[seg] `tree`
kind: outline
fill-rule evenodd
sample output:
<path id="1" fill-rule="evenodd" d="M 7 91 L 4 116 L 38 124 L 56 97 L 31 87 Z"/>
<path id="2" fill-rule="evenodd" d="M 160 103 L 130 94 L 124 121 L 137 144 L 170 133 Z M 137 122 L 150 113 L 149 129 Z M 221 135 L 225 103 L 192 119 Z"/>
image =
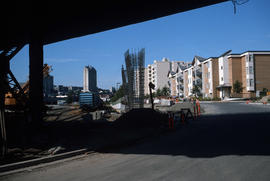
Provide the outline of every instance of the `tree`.
<path id="1" fill-rule="evenodd" d="M 241 82 L 237 80 L 236 80 L 233 85 L 233 91 L 236 93 L 241 93 L 243 91 L 243 87 Z"/>
<path id="2" fill-rule="evenodd" d="M 193 90 L 192 88 L 192 92 L 195 96 L 199 96 L 201 94 L 200 89 L 201 88 L 197 85 L 194 85 Z"/>
<path id="3" fill-rule="evenodd" d="M 158 97 L 162 96 L 160 88 L 158 88 L 156 92 L 156 97 Z"/>
<path id="4" fill-rule="evenodd" d="M 162 96 L 169 96 L 170 94 L 170 89 L 169 88 L 165 86 L 165 87 L 162 88 L 161 93 Z"/>
<path id="5" fill-rule="evenodd" d="M 124 90 L 124 86 L 122 84 L 117 91 L 115 93 L 111 99 L 112 102 L 114 102 L 123 97 L 125 94 Z"/>
<path id="6" fill-rule="evenodd" d="M 71 91 L 69 91 L 66 99 L 66 103 L 70 104 L 71 103 L 73 102 L 74 93 Z"/>

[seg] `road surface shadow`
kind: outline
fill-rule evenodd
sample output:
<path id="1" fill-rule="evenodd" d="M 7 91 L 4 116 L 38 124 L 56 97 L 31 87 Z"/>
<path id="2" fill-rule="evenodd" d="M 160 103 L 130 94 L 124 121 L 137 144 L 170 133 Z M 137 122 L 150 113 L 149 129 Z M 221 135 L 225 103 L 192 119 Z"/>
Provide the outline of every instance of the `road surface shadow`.
<path id="1" fill-rule="evenodd" d="M 213 157 L 227 155 L 270 155 L 270 113 L 257 113 L 252 114 L 242 114 L 201 116 L 198 120 L 192 121 L 187 125 L 179 126 L 176 130 L 161 135 L 157 137 L 148 139 L 139 144 L 128 147 L 124 149 L 113 150 L 107 151 L 110 153 L 133 154 L 142 154 L 165 155 L 175 155 L 173 156 L 181 155 L 191 157 Z"/>
<path id="2" fill-rule="evenodd" d="M 31 142 L 23 142 L 27 137 L 23 136 L 27 129 L 21 129 L 23 126 L 18 127 L 20 120 L 15 120 L 18 129 L 9 129 L 8 135 L 9 141 L 9 148 L 17 148 L 4 160 L 0 160 L 0 164 L 9 163 L 39 157 L 45 152 L 51 148 L 56 146 L 60 146 L 64 148 L 63 152 L 86 148 L 92 151 L 107 153 L 138 154 L 169 155 L 181 155 L 191 157 L 213 157 L 225 155 L 270 155 L 270 113 L 248 114 L 220 115 L 206 115 L 185 125 L 179 125 L 174 131 L 166 131 L 162 125 L 167 119 L 166 115 L 149 109 L 137 109 L 125 114 L 114 122 L 102 121 L 91 121 L 91 115 L 82 115 L 82 119 L 70 121 L 55 121 L 49 122 L 40 130 L 38 135 L 34 136 L 28 133 L 28 137 L 33 138 Z M 11 120 L 7 125 L 11 127 Z"/>
<path id="3" fill-rule="evenodd" d="M 43 126 L 37 129 L 32 129 L 26 126 L 25 122 L 22 121 L 24 115 L 19 115 L 13 116 L 13 120 L 10 116 L 7 126 L 8 134 L 8 146 L 9 150 L 8 154 L 4 159 L 0 159 L 0 165 L 3 164 L 32 159 L 48 155 L 51 148 L 60 147 L 62 148 L 60 153 L 86 148 L 90 151 L 97 151 L 107 149 L 105 148 L 118 147 L 128 144 L 145 136 L 154 131 L 160 131 L 160 121 L 167 118 L 166 115 L 162 114 L 151 109 L 135 109 L 123 115 L 115 121 L 109 121 L 104 118 L 96 120 L 93 120 L 92 114 L 79 112 L 76 114 L 69 114 L 65 115 L 62 112 L 58 113 L 65 116 L 55 119 L 54 117 L 49 121 L 43 122 Z"/>

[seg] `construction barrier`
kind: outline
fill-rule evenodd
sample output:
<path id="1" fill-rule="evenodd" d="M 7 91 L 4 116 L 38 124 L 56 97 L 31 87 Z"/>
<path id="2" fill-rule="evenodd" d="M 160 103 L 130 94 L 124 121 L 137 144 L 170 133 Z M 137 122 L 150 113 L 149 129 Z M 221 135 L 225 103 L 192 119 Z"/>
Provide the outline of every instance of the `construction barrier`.
<path id="1" fill-rule="evenodd" d="M 178 124 L 179 123 L 183 124 L 181 125 L 188 124 L 188 119 L 190 118 L 194 120 L 195 120 L 194 114 L 192 114 L 192 112 L 190 108 L 182 108 L 181 110 L 176 112 L 168 111 L 168 120 L 166 124 L 166 128 L 169 128 L 170 130 L 175 128 Z M 177 119 L 177 118 L 179 114 L 179 119 Z"/>
<path id="2" fill-rule="evenodd" d="M 181 116 L 181 121 L 183 124 L 188 123 L 187 120 L 189 117 L 189 116 L 194 120 L 195 119 L 190 109 L 188 108 L 182 108 L 180 112 Z"/>
<path id="3" fill-rule="evenodd" d="M 200 103 L 198 99 L 196 99 L 196 103 L 197 111 L 197 116 L 200 116 Z"/>

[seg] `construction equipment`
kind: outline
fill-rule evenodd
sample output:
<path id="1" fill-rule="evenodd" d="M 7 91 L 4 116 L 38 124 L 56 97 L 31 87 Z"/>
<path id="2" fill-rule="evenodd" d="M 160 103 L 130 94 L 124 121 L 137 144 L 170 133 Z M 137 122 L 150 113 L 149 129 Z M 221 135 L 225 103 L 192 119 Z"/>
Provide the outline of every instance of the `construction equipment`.
<path id="1" fill-rule="evenodd" d="M 8 93 L 5 94 L 5 104 L 6 108 L 14 110 L 15 109 L 23 109 L 26 107 L 27 107 L 29 96 L 28 97 L 29 89 L 29 80 L 24 84 L 21 86 L 16 79 L 12 72 L 9 69 L 7 79 L 8 77 L 8 85 L 9 83 L 8 89 Z M 52 70 L 52 67 L 47 64 L 44 64 L 43 69 L 43 77 L 47 77 Z"/>

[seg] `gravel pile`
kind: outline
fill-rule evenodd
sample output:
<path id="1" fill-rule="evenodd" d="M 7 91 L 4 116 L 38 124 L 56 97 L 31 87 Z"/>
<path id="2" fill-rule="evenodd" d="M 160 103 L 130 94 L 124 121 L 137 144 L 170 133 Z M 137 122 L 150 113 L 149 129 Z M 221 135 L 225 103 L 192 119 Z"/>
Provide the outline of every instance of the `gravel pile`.
<path id="1" fill-rule="evenodd" d="M 134 109 L 124 114 L 118 119 L 114 122 L 114 125 L 121 127 L 130 128 L 139 128 L 148 127 L 157 128 L 161 126 L 167 119 L 167 114 L 156 111 L 149 108 L 140 108 L 138 109 Z"/>

